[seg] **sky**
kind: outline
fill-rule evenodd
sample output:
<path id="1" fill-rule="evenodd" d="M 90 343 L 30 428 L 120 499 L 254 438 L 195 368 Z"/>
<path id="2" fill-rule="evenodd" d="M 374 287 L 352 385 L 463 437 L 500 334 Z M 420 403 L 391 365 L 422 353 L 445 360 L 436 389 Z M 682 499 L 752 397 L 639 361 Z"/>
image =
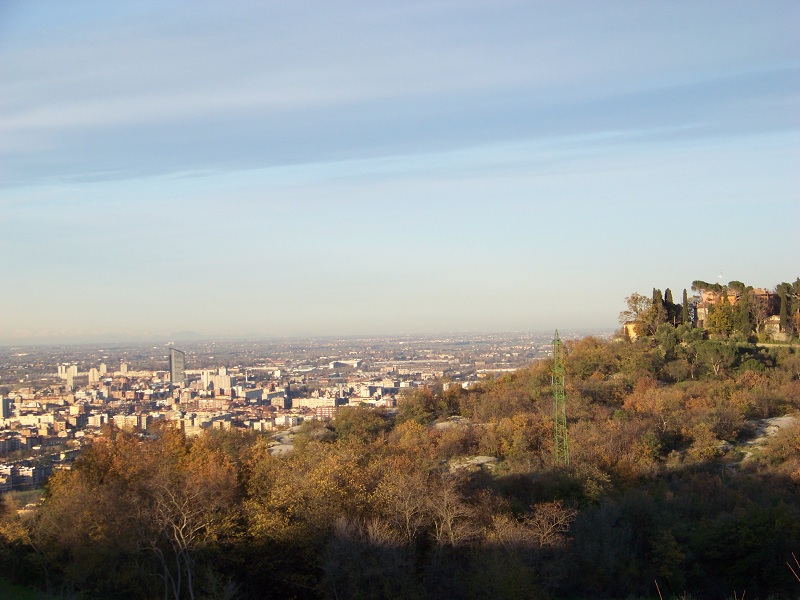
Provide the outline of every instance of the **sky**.
<path id="1" fill-rule="evenodd" d="M 800 277 L 800 5 L 793 1 L 662 1 L 550 2 L 492 0 L 352 1 L 0 0 L 0 345 L 162 338 L 192 332 L 205 337 L 331 336 L 562 330 L 615 328 L 626 295 L 671 287 L 676 297 L 696 279 L 768 287 Z"/>

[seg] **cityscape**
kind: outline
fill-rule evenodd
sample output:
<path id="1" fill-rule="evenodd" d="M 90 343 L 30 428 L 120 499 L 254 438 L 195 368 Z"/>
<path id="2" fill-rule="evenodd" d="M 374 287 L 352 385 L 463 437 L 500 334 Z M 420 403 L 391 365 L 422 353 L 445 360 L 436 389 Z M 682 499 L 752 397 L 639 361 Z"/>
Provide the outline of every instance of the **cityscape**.
<path id="1" fill-rule="evenodd" d="M 665 2 L 283 1 L 0 1 L 0 600 L 351 600 L 681 600 L 705 598 L 792 600 L 800 595 L 800 281 L 796 247 L 800 221 L 800 4 L 790 0 Z"/>
<path id="2" fill-rule="evenodd" d="M 0 349 L 0 389 L 3 393 L 0 443 L 0 491 L 33 489 L 42 485 L 55 469 L 69 468 L 81 448 L 103 435 L 108 425 L 145 434 L 166 422 L 192 437 L 208 428 L 237 429 L 264 433 L 285 430 L 309 420 L 330 420 L 339 407 L 359 406 L 392 410 L 404 390 L 427 386 L 467 388 L 483 380 L 514 371 L 536 360 L 552 356 L 552 333 L 501 334 L 265 341 L 197 341 L 175 344 L 129 344 L 98 346 L 21 347 Z M 593 332 L 562 332 L 563 339 L 577 339 L 591 333 L 604 337 L 611 333 L 601 330 Z M 275 451 L 286 451 L 285 444 L 274 442 Z"/>

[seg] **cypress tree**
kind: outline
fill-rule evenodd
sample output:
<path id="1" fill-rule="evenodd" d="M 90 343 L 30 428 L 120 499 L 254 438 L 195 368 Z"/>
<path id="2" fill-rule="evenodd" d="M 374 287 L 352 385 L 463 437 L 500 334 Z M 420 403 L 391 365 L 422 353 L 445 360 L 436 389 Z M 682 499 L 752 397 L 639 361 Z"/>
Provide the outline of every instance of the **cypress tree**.
<path id="1" fill-rule="evenodd" d="M 676 311 L 676 306 L 673 302 L 673 298 L 672 293 L 670 288 L 666 288 L 664 295 L 664 305 L 667 312 L 667 320 L 674 325 L 677 316 Z"/>
<path id="2" fill-rule="evenodd" d="M 653 291 L 653 296 L 652 298 L 654 307 L 655 306 L 663 306 L 663 299 L 661 290 L 659 289 L 654 288 Z"/>
<path id="3" fill-rule="evenodd" d="M 752 303 L 751 301 L 752 287 L 741 292 L 740 298 L 735 307 L 735 313 L 736 329 L 745 335 L 750 335 L 753 329 L 752 312 Z"/>
<path id="4" fill-rule="evenodd" d="M 780 331 L 787 331 L 788 321 L 787 299 L 786 288 L 786 284 L 781 284 L 778 288 L 779 297 L 780 301 Z"/>
<path id="5" fill-rule="evenodd" d="M 681 318 L 681 322 L 684 324 L 689 324 L 688 298 L 687 291 L 685 288 L 683 291 L 682 303 Z"/>

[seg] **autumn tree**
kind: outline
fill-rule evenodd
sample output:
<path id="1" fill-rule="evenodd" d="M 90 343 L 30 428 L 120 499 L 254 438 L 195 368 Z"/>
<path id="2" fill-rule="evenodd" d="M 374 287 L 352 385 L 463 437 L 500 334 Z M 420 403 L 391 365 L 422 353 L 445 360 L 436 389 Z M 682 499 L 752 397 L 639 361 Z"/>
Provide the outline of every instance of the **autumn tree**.
<path id="1" fill-rule="evenodd" d="M 620 324 L 640 321 L 644 315 L 652 306 L 652 300 L 641 294 L 635 292 L 625 298 L 627 309 L 619 313 L 619 320 Z"/>
<path id="2" fill-rule="evenodd" d="M 417 468 L 409 458 L 401 455 L 394 458 L 388 462 L 386 470 L 374 493 L 376 504 L 386 516 L 388 522 L 406 544 L 413 544 L 421 533 L 431 524 L 431 519 L 428 501 L 429 476 L 426 472 Z"/>
<path id="3" fill-rule="evenodd" d="M 180 457 L 177 463 L 158 470 L 150 481 L 148 487 L 150 506 L 147 516 L 151 518 L 159 534 L 149 539 L 149 544 L 161 567 L 166 592 L 176 600 L 180 599 L 184 590 L 190 600 L 194 600 L 196 593 L 195 552 L 200 546 L 224 536 L 230 532 L 236 521 L 235 501 L 237 497 L 236 471 L 226 457 L 204 445 L 203 438 L 199 438 L 191 446 L 189 452 Z"/>
<path id="4" fill-rule="evenodd" d="M 706 325 L 708 330 L 712 333 L 727 337 L 734 331 L 736 322 L 734 306 L 729 303 L 727 294 L 723 293 L 714 305 L 710 307 Z"/>
<path id="5" fill-rule="evenodd" d="M 342 407 L 337 410 L 336 415 L 331 424 L 337 436 L 341 439 L 353 438 L 365 442 L 372 441 L 376 436 L 390 428 L 391 423 L 384 410 L 378 410 L 365 407 Z"/>
<path id="6" fill-rule="evenodd" d="M 107 436 L 86 449 L 72 471 L 59 474 L 49 483 L 47 500 L 30 526 L 52 567 L 60 571 L 66 581 L 94 590 L 95 595 L 113 595 L 118 588 L 139 588 L 144 595 L 153 594 L 155 577 L 161 578 L 163 598 L 195 598 L 198 586 L 196 564 L 198 550 L 229 534 L 237 515 L 236 506 L 238 487 L 235 470 L 226 456 L 207 445 L 202 436 L 190 443 L 174 428 L 164 428 L 154 440 L 142 440 L 130 433 L 109 430 Z"/>
<path id="7" fill-rule="evenodd" d="M 649 299 L 637 292 L 635 292 L 626 298 L 627 309 L 623 311 L 619 314 L 619 320 L 621 324 L 634 323 L 635 328 L 637 335 L 644 336 L 653 335 L 659 324 L 666 322 L 666 313 L 661 298 L 661 294 L 659 290 L 654 290 L 653 299 Z"/>

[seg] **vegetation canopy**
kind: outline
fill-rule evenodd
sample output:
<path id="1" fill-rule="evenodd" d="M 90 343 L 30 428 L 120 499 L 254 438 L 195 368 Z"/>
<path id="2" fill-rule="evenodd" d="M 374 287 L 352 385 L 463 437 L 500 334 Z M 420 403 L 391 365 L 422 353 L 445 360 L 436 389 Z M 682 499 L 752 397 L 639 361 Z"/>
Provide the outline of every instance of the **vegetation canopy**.
<path id="1" fill-rule="evenodd" d="M 272 455 L 270 437 L 215 429 L 192 439 L 166 426 L 149 438 L 113 429 L 82 454 L 72 470 L 59 473 L 49 481 L 46 499 L 35 513 L 20 513 L 7 496 L 0 517 L 0 561 L 6 579 L 69 598 L 422 598 L 540 598 L 655 597 L 655 581 L 664 597 L 730 597 L 735 590 L 752 598 L 794 598 L 800 585 L 786 565 L 800 548 L 800 423 L 791 417 L 800 409 L 800 351 L 793 345 L 757 345 L 757 318 L 747 334 L 735 310 L 702 328 L 685 320 L 690 308 L 655 290 L 653 297 L 629 296 L 623 322 L 636 322 L 636 336 L 606 340 L 590 337 L 566 343 L 564 356 L 570 465 L 554 468 L 552 361 L 540 361 L 470 389 L 440 384 L 409 390 L 394 413 L 355 408 L 341 410 L 330 422 L 307 425 L 295 435 L 294 451 Z M 714 299 L 715 313 L 739 306 Z M 796 314 L 787 288 L 787 324 Z M 785 417 L 764 436 L 775 417 Z M 745 295 L 750 287 L 728 285 Z M 712 287 L 697 281 L 693 288 L 706 290 Z"/>

